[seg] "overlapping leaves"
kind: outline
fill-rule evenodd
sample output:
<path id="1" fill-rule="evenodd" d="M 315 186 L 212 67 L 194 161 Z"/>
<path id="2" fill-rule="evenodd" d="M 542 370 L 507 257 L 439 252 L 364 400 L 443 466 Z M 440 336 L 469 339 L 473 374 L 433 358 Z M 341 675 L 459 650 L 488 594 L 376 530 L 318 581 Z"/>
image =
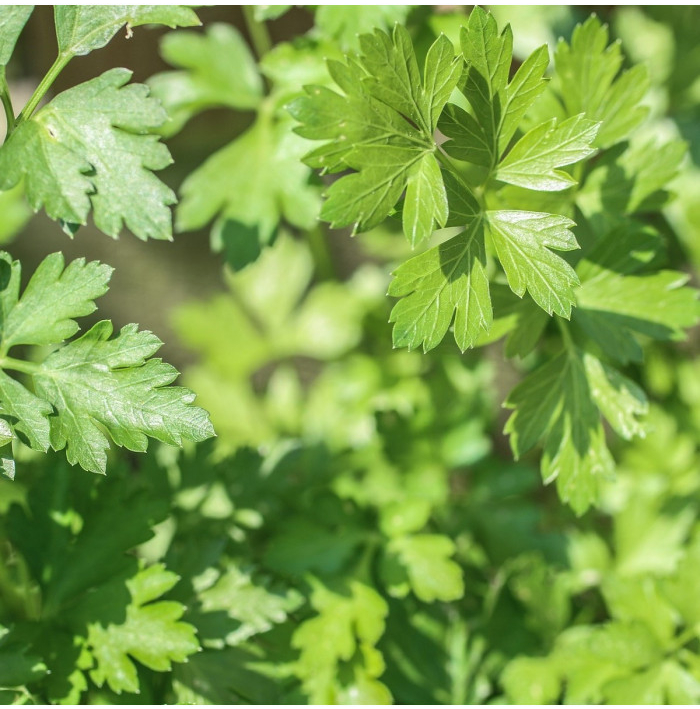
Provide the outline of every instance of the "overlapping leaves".
<path id="1" fill-rule="evenodd" d="M 329 61 L 329 71 L 343 95 L 322 86 L 307 86 L 307 95 L 292 102 L 288 109 L 302 125 L 296 131 L 305 138 L 329 141 L 306 157 L 309 164 L 326 172 L 336 172 L 351 168 L 356 171 L 337 180 L 330 188 L 320 215 L 334 226 L 353 226 L 354 230 L 364 231 L 380 223 L 391 213 L 403 194 L 403 228 L 408 240 L 415 245 L 428 238 L 436 225 L 444 227 L 448 214 L 448 207 L 433 135 L 443 108 L 460 77 L 462 66 L 454 57 L 454 49 L 446 37 L 440 36 L 428 50 L 421 75 L 409 33 L 397 24 L 391 36 L 381 31 L 360 37 L 361 54 L 358 60 L 348 58 L 346 63 Z"/>
<path id="2" fill-rule="evenodd" d="M 638 419 L 647 409 L 643 392 L 609 363 L 608 358 L 621 364 L 641 359 L 639 336 L 675 340 L 699 318 L 695 296 L 680 273 L 644 269 L 646 262 L 624 257 L 651 248 L 655 267 L 660 260 L 657 236 L 653 246 L 630 218 L 633 214 L 658 208 L 666 198 L 665 187 L 677 170 L 684 151 L 679 141 L 659 146 L 636 141 L 629 147 L 623 143 L 647 114 L 640 102 L 646 88 L 646 71 L 637 67 L 619 75 L 622 59 L 619 44 L 608 46 L 607 29 L 594 17 L 575 30 L 570 46 L 562 40 L 557 47 L 555 81 L 550 89 L 544 75 L 549 60 L 546 46 L 535 50 L 511 76 L 513 37 L 509 26 L 500 33 L 493 17 L 476 6 L 460 33 L 459 80 L 443 83 L 445 91 L 428 117 L 425 100 L 430 95 L 429 62 L 446 40 L 439 38 L 428 51 L 422 77 L 408 35 L 397 27 L 391 36 L 380 31 L 360 38 L 360 57 L 328 65 L 344 96 L 320 86 L 307 88 L 307 97 L 291 104 L 292 114 L 303 124 L 296 130 L 307 138 L 328 141 L 307 156 L 307 163 L 328 172 L 354 170 L 332 184 L 320 215 L 333 225 L 371 229 L 399 205 L 405 234 L 414 246 L 427 239 L 436 226 L 460 227 L 464 230 L 396 267 L 388 295 L 400 298 L 391 312 L 394 346 L 436 348 L 451 328 L 460 350 L 509 334 L 508 353 L 525 355 L 534 349 L 548 322 L 538 311 L 573 322 L 565 327 L 565 352 L 546 362 L 515 389 L 507 404 L 516 409 L 507 426 L 516 456 L 541 440 L 545 448 L 541 471 L 546 481 L 556 480 L 561 495 L 580 513 L 596 500 L 600 479 L 613 474 L 614 466 L 606 445 L 601 415 L 625 438 L 643 433 Z M 587 222 L 584 259 L 560 255 L 580 248 L 574 228 L 575 203 Z M 495 266 L 496 260 L 512 293 L 523 299 L 520 305 L 504 297 L 499 283 L 494 313 L 492 294 Z M 599 150 L 611 147 L 590 171 L 585 162 Z M 463 94 L 459 99 L 446 90 L 451 86 Z M 448 140 L 435 140 L 435 126 Z"/>
<path id="3" fill-rule="evenodd" d="M 509 26 L 499 35 L 494 19 L 477 6 L 461 34 L 461 56 L 454 60 L 450 43 L 441 35 L 428 51 L 422 77 L 407 33 L 397 26 L 391 37 L 379 31 L 361 38 L 360 60 L 347 59 L 347 64 L 329 63 L 330 73 L 344 92 L 343 96 L 323 87 L 308 87 L 308 96 L 291 104 L 292 113 L 303 125 L 296 130 L 305 137 L 330 141 L 306 156 L 310 165 L 331 172 L 352 168 L 355 172 L 340 178 L 330 188 L 321 215 L 335 226 L 355 225 L 355 229 L 368 229 L 384 220 L 403 196 L 401 205 L 404 233 L 414 247 L 429 237 L 436 226 L 461 226 L 467 230 L 398 267 L 389 294 L 402 298 L 392 312 L 395 346 L 434 348 L 453 324 L 455 339 L 462 350 L 472 347 L 490 327 L 493 317 L 488 280 L 485 237 L 488 232 L 512 290 L 521 297 L 526 290 L 545 311 L 569 318 L 577 279 L 569 264 L 554 252 L 578 248 L 570 228 L 574 223 L 563 217 L 539 212 L 489 211 L 472 194 L 479 186 L 443 159 L 442 150 L 455 159 L 475 163 L 486 170 L 482 184 L 492 178 L 536 190 L 559 191 L 577 182 L 560 168 L 590 157 L 597 124 L 580 116 L 559 123 L 548 121 L 528 132 L 506 153 L 523 115 L 545 87 L 543 76 L 548 60 L 545 46 L 535 51 L 508 83 L 512 54 L 512 37 Z M 471 113 L 447 101 L 457 85 L 470 105 Z M 433 135 L 436 127 L 450 139 L 439 149 Z"/>
<path id="4" fill-rule="evenodd" d="M 36 104 L 57 74 L 74 56 L 87 54 L 106 45 L 120 28 L 157 23 L 173 27 L 196 25 L 199 21 L 191 9 L 180 6 L 66 6 L 55 7 L 55 22 L 59 54 L 53 68 L 47 75 L 45 88 L 40 86 L 7 134 L 8 138 L 0 150 L 0 189 L 7 190 L 24 181 L 28 201 L 36 212 L 43 207 L 49 216 L 60 221 L 69 235 L 87 222 L 88 213 L 93 210 L 95 224 L 108 235 L 117 237 L 124 225 L 140 238 L 170 239 L 172 232 L 169 206 L 175 202 L 175 194 L 152 173 L 171 164 L 170 153 L 152 132 L 168 118 L 156 100 L 148 98 L 148 90 L 142 85 L 127 85 L 132 73 L 124 69 L 113 69 L 96 78 L 65 91 L 35 114 Z M 9 6 L 2 10 L 0 63 L 6 64 L 19 34 L 31 11 Z"/>
<path id="5" fill-rule="evenodd" d="M 95 309 L 94 299 L 106 292 L 112 268 L 79 258 L 66 268 L 61 253 L 48 256 L 40 265 L 20 296 L 20 264 L 3 252 L 4 289 L 0 293 L 0 353 L 0 410 L 15 432 L 36 450 L 65 449 L 69 462 L 94 472 L 105 473 L 109 444 L 106 432 L 115 443 L 135 451 L 146 451 L 148 435 L 177 446 L 186 440 L 202 440 L 214 434 L 207 413 L 192 404 L 195 396 L 188 390 L 170 386 L 178 371 L 153 356 L 162 344 L 151 332 L 138 330 L 136 325 L 126 325 L 113 340 L 111 322 L 101 321 L 80 337 L 56 349 L 37 365 L 7 356 L 15 345 L 58 345 L 79 330 L 74 318 L 86 315 Z M 15 370 L 32 376 L 33 392 L 5 371 Z"/>

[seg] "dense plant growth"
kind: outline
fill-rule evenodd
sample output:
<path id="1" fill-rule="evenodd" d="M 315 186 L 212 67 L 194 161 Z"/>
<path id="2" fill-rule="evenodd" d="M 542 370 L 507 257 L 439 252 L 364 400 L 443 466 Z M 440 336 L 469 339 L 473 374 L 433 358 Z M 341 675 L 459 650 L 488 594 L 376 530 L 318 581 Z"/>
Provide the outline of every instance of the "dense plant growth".
<path id="1" fill-rule="evenodd" d="M 196 153 L 199 114 L 215 109 L 231 121 L 245 111 L 244 130 L 208 157 L 202 154 L 179 187 L 175 231 L 212 229 L 209 242 L 225 263 L 226 289 L 207 300 L 192 300 L 174 310 L 173 323 L 182 342 L 198 357 L 174 387 L 177 370 L 154 357 L 162 342 L 151 332 L 102 320 L 75 337 L 105 292 L 112 269 L 81 258 L 68 264 L 60 253 L 50 255 L 22 281 L 20 263 L 0 253 L 0 696 L 10 703 L 695 703 L 700 701 L 699 540 L 697 519 L 700 492 L 698 345 L 686 332 L 699 321 L 697 293 L 689 284 L 697 264 L 698 57 L 691 53 L 697 11 L 620 8 L 604 19 L 563 9 L 289 6 L 242 8 L 240 28 L 222 21 L 162 34 L 162 58 L 174 68 L 154 75 L 144 86 L 117 67 L 48 99 L 51 85 L 73 57 L 102 49 L 120 29 L 130 35 L 141 24 L 194 27 L 200 23 L 192 9 L 174 6 L 56 6 L 57 59 L 17 116 L 4 70 L 30 14 L 31 7 L 6 6 L 0 10 L 1 89 L 8 136 L 0 149 L 0 204 L 8 215 L 0 233 L 7 241 L 21 225 L 24 203 L 43 211 L 71 236 L 90 219 L 101 232 L 114 238 L 125 228 L 143 240 L 172 238 L 171 208 L 177 196 L 156 174 L 172 161 L 164 140 L 188 140 Z M 289 15 L 314 23 L 306 32 L 274 43 L 267 28 L 282 30 Z"/>

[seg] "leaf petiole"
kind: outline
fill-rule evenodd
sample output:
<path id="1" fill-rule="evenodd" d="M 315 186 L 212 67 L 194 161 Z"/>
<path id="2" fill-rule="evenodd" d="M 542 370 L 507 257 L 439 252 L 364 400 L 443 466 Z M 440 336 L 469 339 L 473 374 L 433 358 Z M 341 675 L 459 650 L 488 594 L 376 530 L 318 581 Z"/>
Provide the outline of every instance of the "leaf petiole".
<path id="1" fill-rule="evenodd" d="M 568 324 L 560 317 L 556 317 L 556 322 L 559 329 L 562 335 L 562 337 L 566 350 L 571 353 L 575 350 L 575 345 L 572 338 L 570 333 Z"/>
<path id="2" fill-rule="evenodd" d="M 29 374 L 35 374 L 39 369 L 39 365 L 35 363 L 21 360 L 7 356 L 0 357 L 0 369 L 9 369 Z"/>
<path id="3" fill-rule="evenodd" d="M 245 5 L 242 8 L 246 27 L 258 59 L 262 59 L 263 56 L 269 52 L 272 46 L 272 42 L 266 24 L 255 19 L 255 6 Z"/>
<path id="4" fill-rule="evenodd" d="M 68 53 L 66 54 L 60 54 L 41 81 L 18 117 L 16 123 L 20 123 L 30 118 L 42 99 L 61 72 L 73 57 L 73 54 Z"/>
<path id="5" fill-rule="evenodd" d="M 6 79 L 5 66 L 0 67 L 0 99 L 2 102 L 6 118 L 7 127 L 6 128 L 6 137 L 10 135 L 14 129 L 15 123 L 15 117 L 10 95 L 9 87 Z"/>

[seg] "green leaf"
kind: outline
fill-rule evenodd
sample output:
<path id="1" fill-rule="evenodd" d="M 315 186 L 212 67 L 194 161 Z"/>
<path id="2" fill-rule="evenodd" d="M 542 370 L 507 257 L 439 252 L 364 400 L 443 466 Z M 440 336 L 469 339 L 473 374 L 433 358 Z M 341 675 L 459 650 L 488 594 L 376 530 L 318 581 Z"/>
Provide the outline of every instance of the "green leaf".
<path id="1" fill-rule="evenodd" d="M 493 283 L 491 287 L 491 293 L 494 311 L 494 318 L 492 326 L 488 332 L 483 332 L 476 344 L 479 346 L 494 342 L 507 335 L 505 353 L 508 358 L 515 356 L 525 357 L 533 350 L 539 341 L 550 319 L 547 314 L 529 297 L 517 298 L 505 284 Z"/>
<path id="2" fill-rule="evenodd" d="M 428 153 L 424 155 L 414 168 L 413 172 L 408 179 L 402 216 L 404 233 L 414 247 L 431 236 L 436 226 L 444 226 L 448 217 L 448 202 L 438 162 L 433 154 Z"/>
<path id="3" fill-rule="evenodd" d="M 508 697 L 513 704 L 555 704 L 559 697 L 561 686 L 561 681 L 556 670 L 556 665 L 547 658 L 533 657 L 518 657 L 507 664 L 502 677 L 502 681 Z"/>
<path id="4" fill-rule="evenodd" d="M 445 143 L 445 150 L 454 157 L 493 169 L 513 136 L 527 110 L 545 88 L 546 83 L 543 76 L 549 60 L 547 46 L 540 47 L 524 61 L 509 84 L 508 77 L 512 60 L 512 33 L 508 25 L 499 36 L 495 18 L 477 5 L 471 13 L 466 27 L 462 28 L 460 37 L 462 51 L 467 67 L 461 88 L 473 111 L 473 116 L 463 110 L 450 106 L 439 126 L 441 131 L 452 140 Z"/>
<path id="5" fill-rule="evenodd" d="M 608 30 L 594 14 L 583 24 L 575 28 L 570 45 L 562 39 L 558 43 L 555 54 L 556 71 L 560 84 L 559 91 L 569 115 L 585 114 L 588 119 L 602 124 L 594 143 L 596 147 L 607 148 L 627 138 L 648 114 L 648 107 L 639 105 L 649 85 L 648 73 L 642 64 L 624 72 L 616 79 L 622 63 L 622 57 L 619 42 L 607 46 Z"/>
<path id="6" fill-rule="evenodd" d="M 597 371 L 590 365 L 586 368 L 586 360 L 591 356 L 572 349 L 559 355 L 540 367 L 518 384 L 508 397 L 504 406 L 515 409 L 504 429 L 511 437 L 511 446 L 516 458 L 529 449 L 539 440 L 543 440 L 544 450 L 541 466 L 545 484 L 557 480 L 557 488 L 562 501 L 567 502 L 580 515 L 597 500 L 601 478 L 611 477 L 613 473 L 613 462 L 605 443 L 605 437 L 592 388 L 602 386 L 598 380 L 589 381 L 588 370 Z M 603 399 L 607 410 L 618 413 L 612 403 L 600 392 L 597 397 Z M 633 427 L 634 412 L 629 412 L 626 426 Z M 604 393 L 609 397 L 614 389 L 611 385 Z M 628 392 L 623 390 L 624 402 L 629 400 Z"/>
<path id="7" fill-rule="evenodd" d="M 564 701 L 569 704 L 586 703 L 600 703 L 607 700 L 607 690 L 617 679 L 635 688 L 635 678 L 641 678 L 648 667 L 654 668 L 662 658 L 662 651 L 656 638 L 643 623 L 611 622 L 601 626 L 583 626 L 573 627 L 564 632 L 557 641 L 553 659 L 565 684 Z M 614 691 L 609 699 L 620 696 Z"/>
<path id="8" fill-rule="evenodd" d="M 648 409 L 648 403 L 645 395 L 639 386 L 616 370 L 593 356 L 586 354 L 583 359 L 592 397 L 601 413 L 606 419 L 614 430 L 624 439 L 629 440 L 637 436 L 643 438 L 646 434 L 646 429 L 637 418 L 647 415 Z"/>
<path id="9" fill-rule="evenodd" d="M 106 431 L 117 445 L 136 451 L 146 451 L 147 435 L 172 445 L 181 445 L 184 440 L 202 441 L 214 434 L 206 412 L 192 405 L 195 395 L 186 389 L 169 386 L 179 374 L 174 368 L 158 359 L 148 359 L 162 346 L 160 340 L 148 331 L 139 332 L 136 325 L 126 325 L 116 338 L 110 340 L 112 324 L 103 320 L 80 337 L 51 354 L 43 361 L 33 376 L 37 394 L 54 406 L 55 414 L 51 419 L 51 445 L 56 450 L 66 448 L 67 459 L 72 464 L 78 463 L 86 470 L 104 474 L 106 468 L 106 451 L 109 447 Z"/>
<path id="10" fill-rule="evenodd" d="M 327 64 L 332 77 L 343 91 L 343 96 L 321 86 L 306 87 L 307 95 L 292 101 L 288 109 L 301 124 L 296 131 L 305 138 L 330 141 L 308 154 L 306 160 L 310 166 L 334 173 L 351 167 L 356 172 L 342 177 L 331 185 L 320 215 L 334 227 L 353 225 L 355 231 L 365 231 L 381 223 L 391 212 L 405 191 L 403 208 L 405 233 L 412 245 L 426 238 L 435 224 L 444 226 L 447 216 L 445 188 L 434 154 L 436 147 L 433 135 L 436 120 L 459 77 L 461 64 L 454 61 L 454 51 L 447 39 L 441 35 L 429 48 L 422 80 L 410 37 L 405 29 L 397 25 L 391 36 L 379 30 L 360 38 L 362 53 L 357 64 L 352 58 L 345 64 L 331 61 Z"/>
<path id="11" fill-rule="evenodd" d="M 148 81 L 153 95 L 161 101 L 171 120 L 161 129 L 168 135 L 176 134 L 193 115 L 209 108 L 222 106 L 240 109 L 257 108 L 263 94 L 263 83 L 254 58 L 240 33 L 233 27 L 227 24 L 215 23 L 208 26 L 205 34 L 188 31 L 173 32 L 165 35 L 161 44 L 161 55 L 170 64 L 182 70 L 157 74 Z"/>
<path id="12" fill-rule="evenodd" d="M 454 334 L 456 342 L 462 351 L 474 345 L 482 330 L 488 330 L 492 320 L 492 313 L 488 281 L 485 270 L 484 230 L 482 218 L 476 217 L 466 231 L 408 261 L 396 269 L 388 294 L 402 299 L 392 309 L 390 321 L 395 323 L 393 333 L 394 346 L 412 349 L 423 343 L 424 352 L 433 349 L 442 341 L 454 318 Z"/>
<path id="13" fill-rule="evenodd" d="M 106 682 L 111 690 L 119 694 L 123 691 L 134 693 L 139 692 L 139 679 L 132 658 L 154 671 L 165 672 L 170 670 L 173 662 L 183 662 L 191 655 L 200 649 L 193 626 L 179 621 L 186 609 L 182 604 L 171 601 L 153 601 L 172 588 L 180 579 L 161 565 L 156 565 L 142 571 L 127 582 L 132 599 L 126 610 L 126 619 L 121 623 L 111 623 L 105 627 L 97 623 L 89 625 L 87 641 L 96 664 L 90 671 L 90 678 L 100 687 Z"/>
<path id="14" fill-rule="evenodd" d="M 32 449 L 45 452 L 50 447 L 50 426 L 48 417 L 53 411 L 51 404 L 33 394 L 19 382 L 7 375 L 4 371 L 0 371 L 0 409 L 4 415 L 12 417 L 17 420 L 13 427 L 24 436 Z"/>
<path id="15" fill-rule="evenodd" d="M 452 92 L 455 88 L 462 72 L 463 66 L 461 61 L 455 60 L 454 47 L 445 35 L 441 34 L 435 42 L 430 47 L 426 56 L 423 77 L 424 84 L 422 97 L 423 113 L 429 126 L 433 131 L 437 126 L 439 117 Z"/>
<path id="16" fill-rule="evenodd" d="M 360 43 L 359 35 L 374 31 L 376 28 L 389 29 L 397 23 L 404 23 L 411 6 L 403 5 L 363 5 L 359 6 L 341 5 L 320 5 L 315 9 L 314 22 L 315 28 L 321 36 L 338 42 L 342 50 L 356 49 Z"/>
<path id="17" fill-rule="evenodd" d="M 14 638 L 12 630 L 0 625 L 0 688 L 20 687 L 41 679 L 47 673 L 47 667 L 38 656 L 31 654 L 31 649 L 23 642 Z"/>
<path id="18" fill-rule="evenodd" d="M 0 257 L 12 266 L 12 279 L 2 294 L 3 317 L 0 326 L 0 348 L 5 353 L 14 345 L 46 345 L 59 343 L 75 334 L 80 328 L 73 318 L 89 315 L 96 309 L 94 300 L 106 293 L 113 269 L 97 261 L 86 263 L 84 258 L 78 258 L 66 267 L 63 255 L 59 252 L 47 256 L 36 269 L 20 298 L 19 296 L 19 281 L 21 269 L 18 261 L 11 262 L 8 254 L 0 251 Z"/>
<path id="19" fill-rule="evenodd" d="M 254 17 L 256 21 L 261 22 L 277 19 L 288 11 L 293 6 L 289 5 L 256 5 L 254 8 Z"/>
<path id="20" fill-rule="evenodd" d="M 384 672 L 384 663 L 381 655 L 374 647 L 383 634 L 388 607 L 383 598 L 372 588 L 353 579 L 345 592 L 336 593 L 314 581 L 311 602 L 318 615 L 301 624 L 292 636 L 292 646 L 300 650 L 300 656 L 295 666 L 295 672 L 302 680 L 304 689 L 312 703 L 346 703 L 343 696 L 354 697 L 362 703 L 391 703 L 391 696 L 386 687 L 376 679 Z M 349 665 L 347 672 L 342 670 Z"/>
<path id="21" fill-rule="evenodd" d="M 166 115 L 158 101 L 148 97 L 147 87 L 137 84 L 126 85 L 132 75 L 127 69 L 113 69 L 96 78 L 63 92 L 28 120 L 21 122 L 0 151 L 0 188 L 8 190 L 24 178 L 29 202 L 36 211 L 43 205 L 49 216 L 71 224 L 85 224 L 92 205 L 95 224 L 106 234 L 117 237 L 124 223 L 138 238 L 171 239 L 171 221 L 169 205 L 175 202 L 175 195 L 150 171 L 163 169 L 172 162 L 168 150 L 155 136 L 146 135 L 166 121 Z"/>
<path id="22" fill-rule="evenodd" d="M 667 195 L 661 192 L 677 174 L 687 151 L 687 145 L 682 141 L 674 140 L 660 145 L 653 141 L 634 142 L 622 152 L 617 148 L 605 155 L 588 176 L 577 197 L 577 204 L 590 220 L 610 213 L 632 214 L 636 212 L 655 211 L 665 203 Z"/>
<path id="23" fill-rule="evenodd" d="M 642 350 L 635 338 L 636 333 L 659 340 L 681 340 L 685 338 L 685 329 L 694 326 L 700 317 L 697 291 L 685 286 L 688 275 L 673 271 L 663 271 L 642 275 L 624 275 L 612 270 L 606 270 L 597 277 L 584 283 L 576 292 L 577 307 L 573 320 L 610 356 L 623 363 L 641 360 Z"/>
<path id="24" fill-rule="evenodd" d="M 574 288 L 578 283 L 578 278 L 572 267 L 563 259 L 549 250 L 569 251 L 579 247 L 570 229 L 575 225 L 570 219 L 556 215 L 518 211 L 488 211 L 486 215 L 486 221 L 499 259 L 508 279 L 508 284 L 516 295 L 522 296 L 527 290 L 538 305 L 550 314 L 555 313 L 567 319 L 571 316 L 571 308 L 575 301 Z"/>
<path id="25" fill-rule="evenodd" d="M 308 183 L 311 172 L 300 160 L 307 147 L 306 142 L 291 133 L 285 122 L 275 123 L 262 117 L 242 135 L 210 157 L 187 177 L 181 188 L 182 200 L 177 210 L 177 229 L 183 231 L 199 229 L 217 216 L 214 231 L 219 246 L 226 245 L 227 239 L 239 247 L 253 229 L 260 244 L 268 244 L 282 219 L 300 228 L 309 229 L 315 224 L 319 209 L 319 189 Z"/>
<path id="26" fill-rule="evenodd" d="M 0 66 L 4 67 L 8 64 L 14 51 L 15 46 L 21 32 L 34 9 L 34 5 L 3 5 L 0 9 Z"/>
<path id="27" fill-rule="evenodd" d="M 429 534 L 399 536 L 391 540 L 387 547 L 388 554 L 395 556 L 398 563 L 404 568 L 410 585 L 417 597 L 421 600 L 428 603 L 438 600 L 445 602 L 457 600 L 463 596 L 464 590 L 461 567 L 451 559 L 456 549 L 454 542 L 445 535 Z"/>
<path id="28" fill-rule="evenodd" d="M 500 163 L 496 172 L 496 178 L 504 182 L 534 190 L 559 191 L 576 184 L 576 180 L 570 175 L 555 168 L 575 163 L 592 155 L 596 151 L 590 145 L 596 134 L 598 126 L 579 115 L 557 124 L 556 118 L 544 123 L 530 131 L 520 139 Z"/>
<path id="29" fill-rule="evenodd" d="M 49 255 L 36 270 L 23 293 L 19 294 L 20 264 L 2 251 L 0 263 L 5 265 L 7 277 L 4 290 L 0 291 L 0 367 L 23 372 L 32 376 L 35 394 L 0 369 L 0 414 L 16 419 L 13 425 L 25 437 L 33 449 L 46 451 L 49 441 L 55 450 L 67 447 L 68 460 L 94 472 L 105 473 L 107 441 L 105 429 L 117 444 L 138 451 L 146 451 L 148 435 L 178 446 L 184 439 L 201 440 L 214 434 L 205 411 L 190 405 L 195 396 L 186 389 L 167 387 L 177 376 L 176 370 L 159 360 L 149 359 L 162 344 L 151 332 L 138 332 L 136 325 L 126 325 L 116 339 L 109 340 L 113 328 L 107 320 L 97 324 L 82 337 L 54 350 L 39 365 L 7 357 L 8 350 L 15 345 L 57 345 L 79 330 L 74 318 L 92 313 L 95 308 L 94 299 L 105 293 L 112 269 L 99 263 L 78 259 L 65 268 L 61 253 Z"/>
<path id="30" fill-rule="evenodd" d="M 87 54 L 94 50 L 105 46 L 120 29 L 126 25 L 129 36 L 131 28 L 146 24 L 159 24 L 174 28 L 180 26 L 196 26 L 201 24 L 193 11 L 186 6 L 166 5 L 133 5 L 129 6 L 109 5 L 59 5 L 54 8 L 56 32 L 60 54 L 74 56 Z"/>
<path id="31" fill-rule="evenodd" d="M 284 622 L 290 614 L 302 605 L 303 597 L 296 590 L 290 589 L 279 590 L 271 584 L 253 580 L 250 573 L 245 572 L 235 566 L 231 566 L 217 581 L 213 586 L 199 594 L 202 609 L 204 613 L 225 612 L 236 624 L 224 635 L 226 644 L 235 646 L 256 635 L 267 632 L 275 625 Z M 220 614 L 215 614 L 217 625 L 221 625 Z"/>

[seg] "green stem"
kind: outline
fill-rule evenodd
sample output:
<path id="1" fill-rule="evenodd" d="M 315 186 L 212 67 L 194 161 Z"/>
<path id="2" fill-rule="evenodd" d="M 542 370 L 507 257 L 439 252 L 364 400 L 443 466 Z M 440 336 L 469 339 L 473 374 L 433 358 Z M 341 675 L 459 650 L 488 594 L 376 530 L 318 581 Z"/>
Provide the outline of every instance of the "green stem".
<path id="1" fill-rule="evenodd" d="M 565 347 L 569 352 L 573 352 L 575 349 L 575 345 L 571 336 L 568 325 L 561 317 L 555 316 L 557 324 L 562 335 Z"/>
<path id="2" fill-rule="evenodd" d="M 486 211 L 486 206 L 483 197 L 483 192 L 480 190 L 471 188 L 465 181 L 456 165 L 439 145 L 436 154 L 438 159 L 455 177 L 459 182 L 478 202 L 482 213 Z"/>
<path id="3" fill-rule="evenodd" d="M 48 71 L 32 95 L 17 119 L 17 124 L 30 118 L 40 102 L 61 72 L 72 58 L 73 54 L 64 54 L 58 56 L 54 63 Z"/>
<path id="4" fill-rule="evenodd" d="M 259 60 L 269 52 L 272 46 L 271 39 L 267 27 L 264 22 L 260 22 L 255 18 L 254 11 L 254 6 L 246 5 L 242 6 L 244 20 L 256 54 Z"/>
<path id="5" fill-rule="evenodd" d="M 0 369 L 9 369 L 29 374 L 35 374 L 39 369 L 39 365 L 35 363 L 20 360 L 7 356 L 2 356 L 0 359 Z"/>
<path id="6" fill-rule="evenodd" d="M 321 280 L 333 280 L 336 276 L 335 269 L 324 231 L 320 225 L 306 231 L 306 237 L 312 253 L 316 267 L 317 274 Z"/>
<path id="7" fill-rule="evenodd" d="M 3 65 L 0 69 L 0 99 L 2 102 L 6 118 L 7 127 L 6 130 L 6 138 L 11 134 L 14 129 L 15 123 L 15 117 L 10 95 L 9 88 L 6 77 L 5 68 Z"/>

